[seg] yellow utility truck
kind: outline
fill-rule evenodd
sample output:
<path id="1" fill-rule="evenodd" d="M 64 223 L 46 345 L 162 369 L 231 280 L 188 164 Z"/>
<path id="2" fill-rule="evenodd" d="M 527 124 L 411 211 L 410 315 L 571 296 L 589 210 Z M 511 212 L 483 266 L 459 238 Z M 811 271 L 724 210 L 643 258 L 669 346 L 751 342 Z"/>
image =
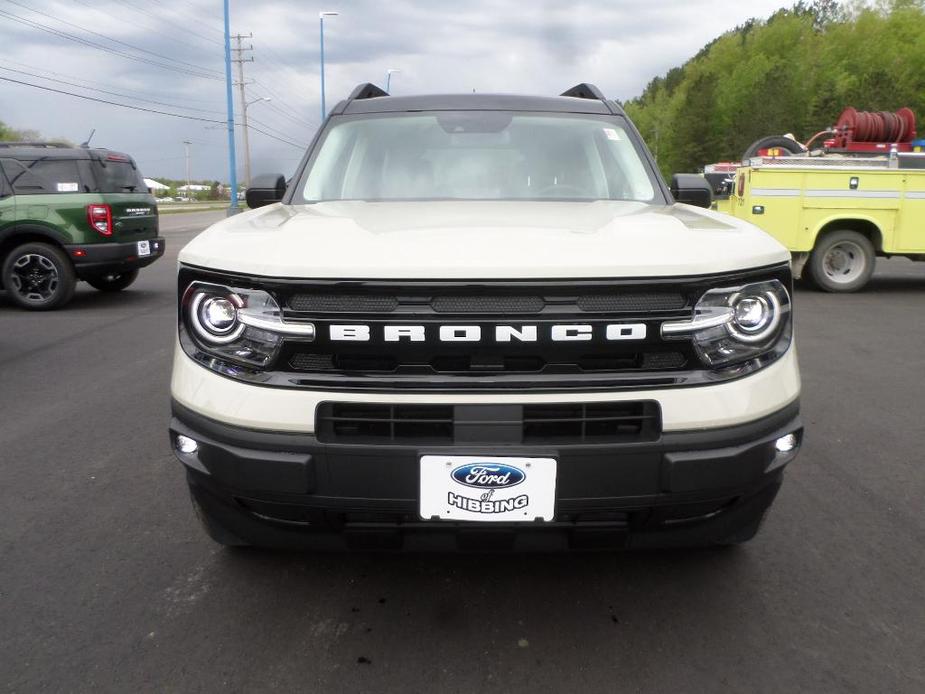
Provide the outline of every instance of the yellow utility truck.
<path id="1" fill-rule="evenodd" d="M 853 292 L 864 287 L 872 275 L 877 257 L 904 257 L 925 262 L 925 153 L 899 152 L 894 149 L 888 156 L 866 158 L 829 156 L 756 157 L 746 161 L 734 173 L 735 178 L 729 198 L 717 201 L 717 210 L 754 223 L 773 236 L 792 252 L 795 277 L 802 275 L 823 290 L 833 292 Z"/>

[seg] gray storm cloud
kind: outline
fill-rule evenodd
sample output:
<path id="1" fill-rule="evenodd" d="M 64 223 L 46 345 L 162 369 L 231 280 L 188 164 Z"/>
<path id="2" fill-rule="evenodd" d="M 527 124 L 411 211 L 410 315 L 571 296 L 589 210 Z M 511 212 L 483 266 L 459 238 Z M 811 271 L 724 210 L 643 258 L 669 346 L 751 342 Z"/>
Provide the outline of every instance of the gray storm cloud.
<path id="1" fill-rule="evenodd" d="M 492 91 L 554 94 L 579 81 L 595 82 L 609 95 L 623 100 L 637 95 L 651 78 L 688 59 L 712 38 L 752 17 L 765 17 L 781 5 L 779 1 L 759 0 L 738 3 L 660 0 L 613 2 L 504 2 L 485 0 L 450 2 L 372 1 L 232 0 L 232 32 L 253 33 L 254 62 L 245 65 L 251 98 L 270 97 L 249 110 L 253 125 L 263 131 L 251 133 L 253 171 L 292 172 L 320 120 L 318 42 L 318 12 L 322 9 L 341 12 L 326 22 L 327 101 L 330 107 L 360 81 L 384 82 L 388 68 L 402 70 L 393 77 L 393 93 Z M 192 140 L 193 177 L 227 180 L 226 134 L 213 120 L 224 120 L 225 100 L 221 0 L 172 0 L 115 2 L 87 0 L 0 0 L 0 76 L 91 97 L 204 119 L 194 120 L 134 111 L 7 82 L 0 82 L 0 121 L 79 142 L 95 127 L 94 144 L 133 153 L 148 176 L 184 177 L 183 140 Z"/>

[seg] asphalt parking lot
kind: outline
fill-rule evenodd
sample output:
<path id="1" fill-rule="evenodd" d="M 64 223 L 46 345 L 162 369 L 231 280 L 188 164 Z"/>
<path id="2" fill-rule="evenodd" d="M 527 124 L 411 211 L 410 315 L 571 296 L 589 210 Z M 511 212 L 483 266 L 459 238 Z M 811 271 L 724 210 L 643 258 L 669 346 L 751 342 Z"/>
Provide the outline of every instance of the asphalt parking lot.
<path id="1" fill-rule="evenodd" d="M 51 315 L 18 311 L 0 296 L 0 681 L 5 691 L 138 691 L 599 692 L 632 691 L 689 692 L 925 692 L 925 313 L 925 263 L 884 262 L 867 292 L 843 297 L 798 290 L 796 304 L 807 438 L 762 534 L 746 547 L 730 550 L 538 557 L 300 555 L 220 550 L 200 531 L 187 497 L 183 475 L 167 444 L 168 384 L 174 320 L 175 262 L 178 249 L 219 212 L 164 217 L 169 252 L 122 295 L 104 295 L 82 285 L 69 308 Z"/>

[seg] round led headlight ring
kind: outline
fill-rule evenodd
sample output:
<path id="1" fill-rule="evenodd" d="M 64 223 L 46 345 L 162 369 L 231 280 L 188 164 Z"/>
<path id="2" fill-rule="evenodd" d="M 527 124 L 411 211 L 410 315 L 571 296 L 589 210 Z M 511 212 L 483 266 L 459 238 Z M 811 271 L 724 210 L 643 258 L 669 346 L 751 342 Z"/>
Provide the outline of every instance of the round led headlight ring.
<path id="1" fill-rule="evenodd" d="M 217 335 L 224 335 L 231 331 L 237 322 L 236 307 L 229 299 L 222 297 L 210 297 L 201 302 L 199 309 L 199 319 L 203 326 L 210 332 Z"/>
<path id="2" fill-rule="evenodd" d="M 197 335 L 205 341 L 212 344 L 228 344 L 238 339 L 245 330 L 245 326 L 238 320 L 237 310 L 243 307 L 244 303 L 240 297 L 233 293 L 223 296 L 202 291 L 197 291 L 192 298 L 189 311 L 190 322 Z"/>
<path id="3" fill-rule="evenodd" d="M 773 292 L 764 292 L 760 294 L 752 294 L 740 295 L 733 297 L 732 305 L 733 313 L 732 318 L 728 325 L 729 330 L 737 340 L 747 343 L 758 343 L 767 339 L 776 332 L 781 322 L 782 314 L 782 308 L 779 300 Z"/>
<path id="4" fill-rule="evenodd" d="M 734 320 L 737 328 L 748 333 L 760 332 L 772 319 L 772 313 L 767 300 L 762 296 L 747 296 L 738 300 L 734 306 Z"/>

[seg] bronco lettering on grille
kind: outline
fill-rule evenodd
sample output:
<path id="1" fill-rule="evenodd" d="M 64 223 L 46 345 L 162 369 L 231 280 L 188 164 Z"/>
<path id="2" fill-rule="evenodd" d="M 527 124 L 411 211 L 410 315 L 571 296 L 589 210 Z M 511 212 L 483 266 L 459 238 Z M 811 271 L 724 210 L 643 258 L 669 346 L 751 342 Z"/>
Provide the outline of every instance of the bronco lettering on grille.
<path id="1" fill-rule="evenodd" d="M 384 325 L 380 337 L 387 342 L 399 342 L 404 340 L 412 342 L 424 342 L 430 339 L 442 342 L 477 342 L 491 339 L 497 342 L 538 342 L 540 329 L 535 325 L 499 325 L 486 329 L 477 325 L 445 325 L 428 327 L 423 325 Z M 646 323 L 616 323 L 596 327 L 589 324 L 559 324 L 548 326 L 548 337 L 552 342 L 586 341 L 601 337 L 609 341 L 632 341 L 645 340 L 647 333 Z M 329 336 L 332 341 L 369 342 L 373 337 L 371 327 L 363 324 L 330 325 Z"/>

